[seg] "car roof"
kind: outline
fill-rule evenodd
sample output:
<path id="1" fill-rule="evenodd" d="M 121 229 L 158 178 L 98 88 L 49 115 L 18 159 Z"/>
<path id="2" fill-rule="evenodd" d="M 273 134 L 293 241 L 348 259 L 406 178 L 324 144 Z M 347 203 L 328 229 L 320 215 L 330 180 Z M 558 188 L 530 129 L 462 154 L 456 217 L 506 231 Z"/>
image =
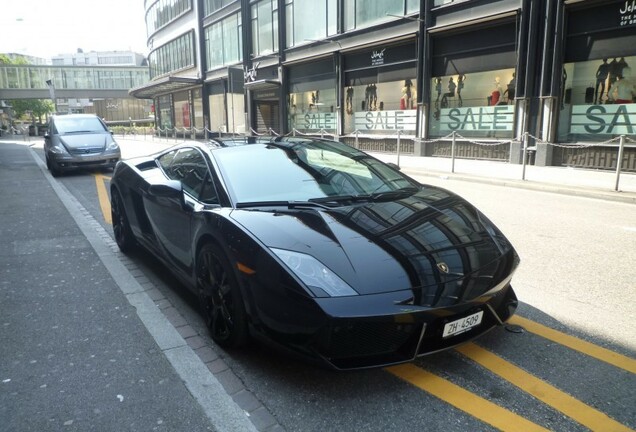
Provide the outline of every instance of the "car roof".
<path id="1" fill-rule="evenodd" d="M 224 147 L 234 147 L 255 144 L 271 144 L 286 145 L 290 146 L 317 143 L 323 142 L 328 143 L 335 143 L 336 141 L 319 138 L 309 137 L 286 137 L 264 136 L 233 136 L 235 137 L 213 138 L 202 144 L 206 145 L 211 150 Z"/>

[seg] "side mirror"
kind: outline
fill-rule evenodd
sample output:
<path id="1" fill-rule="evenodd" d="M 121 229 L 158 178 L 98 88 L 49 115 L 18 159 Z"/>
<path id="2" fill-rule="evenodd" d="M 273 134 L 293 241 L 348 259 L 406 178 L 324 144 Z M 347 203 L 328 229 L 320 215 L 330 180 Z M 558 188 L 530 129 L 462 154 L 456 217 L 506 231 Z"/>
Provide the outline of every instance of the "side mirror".
<path id="1" fill-rule="evenodd" d="M 192 209 L 186 204 L 183 189 L 182 182 L 175 180 L 166 180 L 165 182 L 157 184 L 150 185 L 148 189 L 148 194 L 153 197 L 160 198 L 164 198 L 177 201 L 179 202 L 182 209 L 187 211 Z"/>
<path id="2" fill-rule="evenodd" d="M 44 134 L 44 139 L 47 140 L 45 139 L 50 139 L 50 135 L 48 131 L 47 130 Z"/>

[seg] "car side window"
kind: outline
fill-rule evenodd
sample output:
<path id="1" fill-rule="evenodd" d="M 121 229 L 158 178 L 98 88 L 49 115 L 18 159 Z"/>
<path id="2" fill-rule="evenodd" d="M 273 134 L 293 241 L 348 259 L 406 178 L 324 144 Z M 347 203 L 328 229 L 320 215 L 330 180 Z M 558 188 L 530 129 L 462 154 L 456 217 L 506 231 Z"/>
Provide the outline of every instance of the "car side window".
<path id="1" fill-rule="evenodd" d="M 179 150 L 173 160 L 168 174 L 171 179 L 181 181 L 185 191 L 194 197 L 198 199 L 203 188 L 205 179 L 209 176 L 208 168 L 204 158 L 198 150 L 192 148 L 188 149 L 183 149 Z"/>
<path id="2" fill-rule="evenodd" d="M 157 161 L 160 167 L 161 167 L 168 177 L 172 178 L 171 174 L 170 173 L 170 167 L 172 163 L 177 152 L 178 151 L 174 150 L 161 156 L 157 159 Z"/>

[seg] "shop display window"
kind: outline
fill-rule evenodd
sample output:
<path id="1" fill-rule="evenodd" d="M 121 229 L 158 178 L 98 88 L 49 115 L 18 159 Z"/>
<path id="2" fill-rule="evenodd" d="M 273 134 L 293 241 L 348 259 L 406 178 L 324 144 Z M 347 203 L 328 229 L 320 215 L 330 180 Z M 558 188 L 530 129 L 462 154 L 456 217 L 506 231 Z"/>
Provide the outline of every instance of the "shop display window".
<path id="1" fill-rule="evenodd" d="M 429 135 L 435 137 L 446 136 L 454 131 L 463 136 L 472 137 L 501 138 L 512 138 L 514 131 L 514 119 L 515 107 L 514 102 L 516 81 L 514 68 L 434 77 L 431 82 L 430 118 L 429 123 Z"/>
<path id="2" fill-rule="evenodd" d="M 323 130 L 330 132 L 335 132 L 337 125 L 336 92 L 333 87 L 317 90 L 291 93 L 288 100 L 289 106 L 288 110 L 289 116 L 289 128 L 297 130 L 304 133 L 314 133 Z"/>
<path id="3" fill-rule="evenodd" d="M 357 131 L 362 134 L 391 135 L 395 134 L 399 131 L 406 135 L 415 135 L 417 114 L 416 95 L 417 82 L 415 78 L 384 82 L 369 81 L 364 79 L 352 79 L 342 91 L 345 99 L 344 114 L 344 134 L 350 134 Z"/>
<path id="4" fill-rule="evenodd" d="M 560 141 L 603 140 L 623 134 L 636 134 L 636 56 L 593 59 L 586 61 L 566 63 L 563 67 L 562 80 L 562 91 L 559 107 L 560 112 L 558 132 Z"/>

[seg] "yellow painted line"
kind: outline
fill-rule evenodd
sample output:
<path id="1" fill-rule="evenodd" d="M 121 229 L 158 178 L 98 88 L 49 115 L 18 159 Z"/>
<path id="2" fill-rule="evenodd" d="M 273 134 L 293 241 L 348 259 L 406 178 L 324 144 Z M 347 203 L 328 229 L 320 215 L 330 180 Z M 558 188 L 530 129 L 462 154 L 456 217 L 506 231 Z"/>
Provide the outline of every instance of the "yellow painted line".
<path id="1" fill-rule="evenodd" d="M 635 374 L 636 374 L 636 360 L 574 337 L 519 316 L 513 316 L 507 323 L 518 325 L 523 327 L 530 332 L 579 352 Z"/>
<path id="2" fill-rule="evenodd" d="M 472 343 L 468 343 L 455 349 L 467 357 L 546 404 L 561 412 L 582 425 L 594 431 L 632 431 L 629 428 L 606 415 L 518 367 L 496 355 Z"/>
<path id="3" fill-rule="evenodd" d="M 547 431 L 548 430 L 512 412 L 476 395 L 449 381 L 408 363 L 384 368 L 389 372 L 407 382 L 429 393 L 445 402 L 498 429 L 504 431 L 519 432 Z"/>
<path id="4" fill-rule="evenodd" d="M 100 174 L 94 174 L 95 178 L 98 198 L 105 222 L 112 225 L 111 210 L 109 196 L 105 184 L 106 180 L 110 180 L 110 177 L 107 177 Z"/>

